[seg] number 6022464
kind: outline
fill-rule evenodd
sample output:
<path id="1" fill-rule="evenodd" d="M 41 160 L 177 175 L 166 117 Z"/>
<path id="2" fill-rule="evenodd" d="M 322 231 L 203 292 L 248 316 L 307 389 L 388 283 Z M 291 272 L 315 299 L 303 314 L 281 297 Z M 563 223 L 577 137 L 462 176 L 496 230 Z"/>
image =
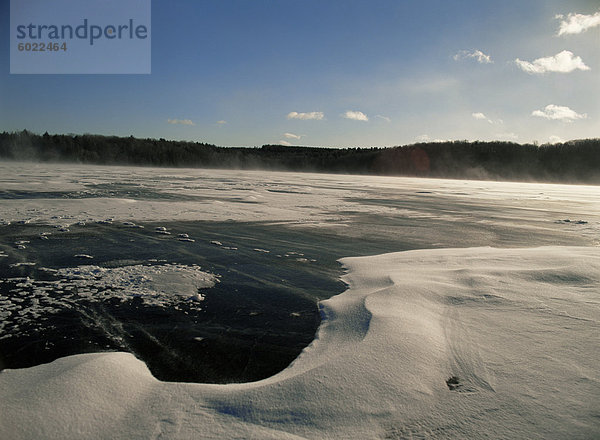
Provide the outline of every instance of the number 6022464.
<path id="1" fill-rule="evenodd" d="M 67 51 L 67 47 L 66 42 L 60 43 L 56 42 L 52 43 L 46 43 L 42 42 L 38 43 L 36 42 L 32 43 L 26 42 L 28 43 L 19 43 L 17 47 L 19 51 L 34 52 L 50 52 Z"/>

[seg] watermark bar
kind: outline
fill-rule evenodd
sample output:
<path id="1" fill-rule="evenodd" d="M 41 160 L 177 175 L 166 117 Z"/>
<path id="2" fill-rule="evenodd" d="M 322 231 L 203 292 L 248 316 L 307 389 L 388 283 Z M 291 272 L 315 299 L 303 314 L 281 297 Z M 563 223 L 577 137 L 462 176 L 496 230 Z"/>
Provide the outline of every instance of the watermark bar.
<path id="1" fill-rule="evenodd" d="M 10 74 L 151 74 L 151 0 L 10 0 Z"/>

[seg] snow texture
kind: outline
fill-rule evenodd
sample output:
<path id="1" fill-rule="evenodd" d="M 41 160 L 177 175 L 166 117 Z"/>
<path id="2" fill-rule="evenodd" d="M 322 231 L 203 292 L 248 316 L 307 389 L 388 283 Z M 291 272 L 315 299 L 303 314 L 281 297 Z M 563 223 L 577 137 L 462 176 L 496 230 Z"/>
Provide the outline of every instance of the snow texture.
<path id="1" fill-rule="evenodd" d="M 268 379 L 248 384 L 214 385 L 160 382 L 153 378 L 144 364 L 127 353 L 86 354 L 63 358 L 46 365 L 0 372 L 0 438 L 15 439 L 59 438 L 63 439 L 232 438 L 260 439 L 481 438 L 593 438 L 599 436 L 600 384 L 598 341 L 600 313 L 600 253 L 597 247 L 555 247 L 520 249 L 475 248 L 419 250 L 341 260 L 348 271 L 344 278 L 349 290 L 320 304 L 323 320 L 316 339 L 289 368 Z"/>
<path id="2" fill-rule="evenodd" d="M 175 307 L 183 300 L 194 301 L 194 309 L 201 309 L 200 302 L 204 300 L 204 295 L 198 289 L 209 289 L 219 282 L 219 276 L 201 270 L 198 265 L 170 264 L 145 265 L 141 264 L 110 268 L 89 265 L 58 269 L 39 268 L 54 275 L 56 281 L 40 281 L 24 277 L 3 280 L 13 286 L 9 290 L 11 296 L 0 295 L 0 339 L 23 333 L 23 323 L 39 327 L 39 321 L 42 317 L 57 313 L 66 308 L 80 308 L 79 300 L 84 299 L 93 302 L 101 302 L 109 300 L 125 302 L 135 297 L 142 298 L 145 304 L 163 307 Z M 16 263 L 10 266 L 34 265 L 34 263 Z"/>
<path id="3" fill-rule="evenodd" d="M 67 228 L 72 224 L 126 222 L 129 228 L 134 222 L 187 221 L 248 221 L 281 222 L 302 227 L 356 230 L 361 222 L 354 221 L 360 216 L 451 222 L 473 221 L 492 226 L 547 229 L 547 225 L 539 225 L 540 220 L 553 221 L 577 216 L 576 220 L 600 217 L 599 190 L 596 186 L 408 178 L 227 170 L 132 168 L 75 165 L 0 163 L 0 190 L 4 196 L 0 213 L 0 225 L 12 223 L 35 223 Z M 600 222 L 594 221 L 580 231 L 593 236 L 596 244 L 600 244 Z M 163 227 L 155 231 L 165 234 L 170 231 Z M 554 216 L 546 219 L 543 214 Z"/>

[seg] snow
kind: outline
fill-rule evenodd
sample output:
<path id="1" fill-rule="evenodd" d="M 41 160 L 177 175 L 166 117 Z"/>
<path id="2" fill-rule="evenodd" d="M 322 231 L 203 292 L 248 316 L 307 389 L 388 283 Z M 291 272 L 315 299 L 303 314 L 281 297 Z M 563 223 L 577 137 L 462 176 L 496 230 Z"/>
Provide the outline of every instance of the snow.
<path id="1" fill-rule="evenodd" d="M 367 176 L 227 170 L 136 168 L 108 166 L 9 163 L 0 163 L 0 188 L 7 193 L 32 194 L 31 198 L 3 199 L 0 214 L 0 224 L 24 222 L 56 225 L 64 228 L 80 222 L 128 223 L 171 221 L 245 221 L 284 222 L 301 227 L 324 228 L 345 230 L 355 226 L 358 215 L 457 222 L 472 221 L 488 226 L 503 225 L 543 229 L 548 227 L 537 223 L 542 218 L 550 222 L 569 218 L 586 221 L 600 216 L 599 191 L 597 186 L 554 185 L 533 183 L 495 182 Z M 583 227 L 575 233 L 598 237 L 600 226 L 597 221 L 584 225 L 553 225 L 557 227 Z"/>
<path id="2" fill-rule="evenodd" d="M 31 194 L 30 198 L 1 200 L 0 227 L 16 224 L 54 225 L 66 235 L 70 224 L 102 223 L 120 227 L 144 227 L 138 223 L 184 221 L 255 221 L 323 231 L 345 241 L 368 235 L 384 240 L 392 234 L 404 234 L 412 247 L 444 247 L 345 259 L 347 291 L 320 304 L 323 319 L 316 338 L 286 370 L 266 380 L 245 384 L 217 385 L 160 382 L 153 377 L 143 363 L 128 353 L 101 353 L 72 356 L 31 368 L 0 371 L 0 439 L 255 438 L 259 439 L 420 438 L 599 438 L 600 384 L 598 341 L 600 310 L 600 189 L 588 186 L 219 170 L 141 168 L 0 163 L 0 189 Z M 105 295 L 128 298 L 133 294 L 168 306 L 174 296 L 202 300 L 196 289 L 208 288 L 219 279 L 194 265 L 134 264 L 118 268 L 82 266 L 57 270 L 66 302 L 71 294 L 95 296 L 100 287 Z M 17 310 L 20 320 L 37 319 L 35 307 L 51 307 L 58 299 L 47 296 L 51 283 L 16 277 L 3 281 L 37 302 L 31 304 L 0 297 L 0 333 L 8 331 L 7 313 Z M 3 246 L 0 256 L 25 266 L 24 242 Z M 293 250 L 282 256 L 318 264 Z M 257 243 L 256 252 L 268 253 L 268 243 Z M 233 250 L 237 248 L 213 239 L 211 244 Z M 474 247 L 491 242 L 506 249 Z M 176 231 L 172 239 L 194 240 Z M 166 226 L 155 231 L 168 234 Z"/>
<path id="3" fill-rule="evenodd" d="M 41 271 L 50 272 L 57 279 L 53 281 L 40 281 L 29 278 L 5 280 L 15 282 L 14 287 L 7 289 L 12 293 L 20 293 L 30 301 L 24 302 L 18 297 L 0 295 L 0 304 L 2 308 L 0 315 L 0 339 L 19 333 L 18 325 L 28 324 L 37 325 L 40 315 L 57 313 L 66 308 L 77 307 L 78 301 L 83 298 L 93 302 L 101 302 L 110 299 L 124 302 L 135 297 L 143 298 L 144 304 L 163 307 L 176 307 L 182 299 L 200 302 L 204 300 L 203 294 L 198 293 L 199 289 L 209 289 L 219 282 L 219 276 L 202 270 L 199 265 L 171 264 L 134 264 L 113 268 L 108 268 L 91 265 L 85 265 L 58 269 L 40 268 Z M 13 267 L 30 266 L 37 264 L 32 262 L 22 262 L 9 265 Z M 59 295 L 51 292 L 59 287 L 67 291 Z M 195 309 L 201 309 L 200 305 L 196 304 Z"/>
<path id="4" fill-rule="evenodd" d="M 71 282 L 81 289 L 109 289 L 114 297 L 119 292 L 126 297 L 136 296 L 143 297 L 148 304 L 164 305 L 171 301 L 173 296 L 182 296 L 188 298 L 196 297 L 199 289 L 205 289 L 213 287 L 215 283 L 219 281 L 217 276 L 203 271 L 196 265 L 171 264 L 163 265 L 146 265 L 139 264 L 113 268 L 106 268 L 90 265 L 59 269 L 55 274 Z"/>
<path id="5" fill-rule="evenodd" d="M 419 250 L 345 259 L 347 291 L 321 303 L 323 319 L 316 339 L 289 368 L 266 380 L 245 384 L 215 385 L 159 382 L 151 376 L 144 364 L 127 353 L 86 354 L 64 358 L 42 366 L 0 372 L 0 438 L 22 439 L 53 438 L 69 439 L 82 438 L 171 438 L 328 439 L 351 438 L 591 438 L 599 435 L 600 385 L 598 342 L 600 314 L 600 253 L 597 247 L 552 247 L 517 249 L 472 248 Z M 459 378 L 452 391 L 446 382 L 453 377 Z"/>

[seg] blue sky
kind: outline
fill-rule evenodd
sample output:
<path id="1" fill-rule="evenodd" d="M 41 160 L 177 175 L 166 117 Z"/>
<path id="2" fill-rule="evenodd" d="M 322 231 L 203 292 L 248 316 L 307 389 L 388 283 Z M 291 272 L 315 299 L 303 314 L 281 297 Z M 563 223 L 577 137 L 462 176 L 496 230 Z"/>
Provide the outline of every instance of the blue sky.
<path id="1" fill-rule="evenodd" d="M 152 73 L 148 75 L 9 75 L 9 0 L 1 0 L 0 93 L 0 130 L 30 130 L 40 133 L 92 133 L 188 140 L 227 145 L 261 145 L 267 143 L 333 146 L 391 146 L 436 139 L 503 140 L 546 142 L 600 136 L 600 4 L 597 0 L 441 1 L 224 0 L 152 1 Z"/>

